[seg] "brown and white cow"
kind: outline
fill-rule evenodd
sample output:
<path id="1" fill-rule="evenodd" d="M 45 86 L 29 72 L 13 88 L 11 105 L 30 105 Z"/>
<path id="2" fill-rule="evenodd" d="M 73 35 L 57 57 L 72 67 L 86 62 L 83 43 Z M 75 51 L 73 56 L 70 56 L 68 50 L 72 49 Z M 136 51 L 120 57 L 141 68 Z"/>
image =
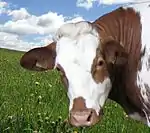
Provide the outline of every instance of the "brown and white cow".
<path id="1" fill-rule="evenodd" d="M 69 110 L 69 122 L 75 126 L 90 126 L 95 124 L 99 121 L 104 104 L 107 98 L 109 98 L 120 104 L 128 115 L 132 118 L 141 121 L 149 126 L 150 126 L 150 35 L 148 34 L 150 31 L 150 27 L 146 26 L 150 24 L 150 17 L 148 18 L 145 16 L 150 13 L 150 7 L 145 3 L 141 10 L 137 7 L 121 7 L 99 18 L 92 23 L 86 21 L 82 22 L 65 24 L 58 29 L 53 43 L 45 47 L 37 48 L 31 50 L 24 54 L 20 61 L 21 66 L 30 70 L 41 71 L 55 68 L 61 72 L 62 80 L 66 87 L 68 96 L 70 101 Z"/>

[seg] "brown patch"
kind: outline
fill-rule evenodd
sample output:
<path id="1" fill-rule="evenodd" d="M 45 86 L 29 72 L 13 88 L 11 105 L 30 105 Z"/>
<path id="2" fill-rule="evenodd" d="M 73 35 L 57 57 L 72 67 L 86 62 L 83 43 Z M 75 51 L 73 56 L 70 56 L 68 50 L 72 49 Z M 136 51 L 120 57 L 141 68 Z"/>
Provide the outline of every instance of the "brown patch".
<path id="1" fill-rule="evenodd" d="M 111 38 L 120 44 L 124 48 L 127 53 L 129 53 L 134 56 L 136 55 L 136 59 L 139 59 L 141 46 L 141 26 L 140 17 L 139 13 L 135 12 L 132 8 L 122 9 L 124 8 L 119 8 L 107 14 L 102 16 L 92 23 L 94 27 L 96 27 L 99 33 L 101 40 L 104 41 L 108 39 L 109 38 Z"/>
<path id="2" fill-rule="evenodd" d="M 98 56 L 100 57 L 97 57 L 94 59 L 91 72 L 94 80 L 95 80 L 96 83 L 100 83 L 101 82 L 102 83 L 105 79 L 106 78 L 109 76 L 107 69 L 106 64 L 102 57 Z"/>
<path id="3" fill-rule="evenodd" d="M 136 68 L 138 65 L 138 61 L 140 57 L 141 41 L 141 28 L 140 17 L 139 13 L 136 13 L 132 8 L 122 9 L 124 8 L 120 8 L 118 9 L 113 11 L 101 17 L 91 24 L 95 27 L 96 27 L 98 32 L 99 32 L 100 38 L 101 41 L 98 49 L 97 50 L 97 56 L 94 60 L 98 59 L 98 56 L 102 57 L 105 61 L 114 63 L 122 64 L 126 63 L 127 64 L 129 69 L 138 69 Z M 103 81 L 105 73 L 103 73 L 99 71 L 94 71 L 98 69 L 92 67 L 92 73 L 96 76 L 93 76 L 96 81 Z M 95 60 L 93 63 L 93 67 L 96 67 L 94 62 L 96 62 Z M 119 58 L 116 58 L 116 54 L 117 56 Z M 105 68 L 106 72 L 107 71 L 105 66 Z M 129 58 L 128 59 L 128 60 L 125 59 Z"/>
<path id="4" fill-rule="evenodd" d="M 86 107 L 85 100 L 84 98 L 80 97 L 76 98 L 73 100 L 73 105 L 72 110 L 75 111 L 79 111 L 82 110 L 80 111 L 87 109 Z"/>
<path id="5" fill-rule="evenodd" d="M 125 65 L 123 64 L 127 63 L 128 58 L 128 54 L 127 54 L 122 46 L 118 42 L 113 40 L 110 40 L 106 42 L 102 42 L 105 44 L 101 44 L 102 46 L 101 50 L 102 52 L 102 56 L 103 54 L 105 61 L 106 59 L 107 64 L 110 63 L 117 65 Z"/>
<path id="6" fill-rule="evenodd" d="M 56 50 L 55 52 L 56 44 L 55 42 L 52 43 L 48 45 L 48 46 L 36 48 L 30 50 L 24 54 L 20 60 L 20 65 L 24 68 L 35 71 L 44 71 L 49 69 L 53 69 L 53 68 L 55 64 Z"/>
<path id="7" fill-rule="evenodd" d="M 56 42 L 52 42 L 52 43 L 46 46 L 45 47 L 51 50 L 55 51 L 56 47 Z"/>
<path id="8" fill-rule="evenodd" d="M 96 28 L 99 33 L 100 38 L 101 42 L 97 53 L 102 54 L 102 48 L 108 43 L 102 43 L 104 42 L 108 42 L 105 40 L 112 40 L 117 42 L 123 49 L 128 56 L 127 62 L 124 65 L 120 66 L 111 64 L 111 65 L 107 64 L 107 68 L 112 81 L 112 88 L 108 98 L 110 98 L 120 104 L 124 109 L 127 113 L 134 112 L 138 112 L 143 115 L 141 108 L 142 110 L 142 104 L 139 97 L 140 95 L 139 89 L 136 84 L 133 84 L 136 82 L 137 72 L 138 68 L 140 68 L 140 64 L 139 61 L 141 57 L 141 28 L 140 15 L 137 11 L 136 13 L 133 8 L 119 8 L 99 18 L 91 24 Z M 107 50 L 111 50 L 114 48 L 111 48 Z M 109 57 L 104 57 L 107 58 Z"/>

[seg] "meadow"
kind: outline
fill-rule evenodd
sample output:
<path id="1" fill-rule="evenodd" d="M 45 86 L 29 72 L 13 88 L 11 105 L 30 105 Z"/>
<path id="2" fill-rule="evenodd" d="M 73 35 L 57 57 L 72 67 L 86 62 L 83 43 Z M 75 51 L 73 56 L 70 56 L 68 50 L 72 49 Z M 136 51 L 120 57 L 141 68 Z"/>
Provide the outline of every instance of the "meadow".
<path id="1" fill-rule="evenodd" d="M 108 100 L 104 108 L 104 115 L 100 122 L 93 127 L 85 128 L 78 128 L 72 127 L 63 121 L 67 118 L 68 112 L 68 101 L 66 91 L 63 86 L 60 80 L 59 73 L 53 70 L 54 71 L 38 72 L 40 73 L 28 71 L 22 68 L 19 64 L 19 60 L 23 53 L 24 52 L 20 52 L 3 49 L 0 49 L 0 133 L 150 133 L 150 128 L 142 124 L 127 117 L 124 111 L 119 105 L 112 101 Z"/>

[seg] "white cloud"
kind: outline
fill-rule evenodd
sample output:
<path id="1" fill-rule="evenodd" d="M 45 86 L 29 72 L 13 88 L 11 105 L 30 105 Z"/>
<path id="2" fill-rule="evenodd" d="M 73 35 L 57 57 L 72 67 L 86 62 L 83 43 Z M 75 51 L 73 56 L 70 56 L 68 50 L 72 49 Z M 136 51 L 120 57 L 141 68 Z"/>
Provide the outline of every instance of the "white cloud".
<path id="1" fill-rule="evenodd" d="M 1 1 L 0 2 L 0 8 L 6 7 L 7 6 L 7 2 Z"/>
<path id="2" fill-rule="evenodd" d="M 7 2 L 3 1 L 0 1 L 0 15 L 6 13 L 7 11 L 8 6 L 9 6 Z"/>
<path id="3" fill-rule="evenodd" d="M 10 16 L 10 20 L 4 23 L 5 24 L 0 24 L 0 47 L 26 51 L 34 47 L 36 47 L 46 45 L 52 42 L 52 37 L 60 26 L 65 23 L 70 22 L 77 22 L 83 20 L 84 20 L 81 16 L 77 15 L 74 16 L 70 18 L 71 17 L 66 17 L 61 14 L 59 14 L 55 12 L 50 12 L 37 16 L 30 14 L 25 8 L 21 8 L 17 10 L 10 10 L 12 9 L 6 10 L 5 9 L 5 14 L 9 16 Z M 27 36 L 33 36 L 32 42 L 31 40 L 25 41 L 23 38 Z M 36 34 L 36 36 L 34 39 L 34 35 Z"/>
<path id="4" fill-rule="evenodd" d="M 12 34 L 3 32 L 0 32 L 0 46 L 1 48 L 5 48 L 17 50 L 26 51 L 34 47 L 35 45 L 34 43 L 30 42 L 24 41 L 17 35 Z"/>
<path id="5" fill-rule="evenodd" d="M 39 42 L 39 45 L 40 43 L 42 47 L 43 46 L 49 44 L 53 41 L 53 36 L 52 35 L 48 35 L 46 36 L 42 36 L 41 38 L 41 36 L 34 38 L 34 41 Z"/>
<path id="6" fill-rule="evenodd" d="M 150 2 L 150 1 L 146 0 L 96 0 L 101 4 L 109 5 L 114 4 L 119 4 L 132 3 L 146 3 Z"/>
<path id="7" fill-rule="evenodd" d="M 55 32 L 65 21 L 65 17 L 62 15 L 58 15 L 58 14 L 53 12 L 49 12 L 40 16 L 35 16 L 28 13 L 25 8 L 22 8 L 18 10 L 13 10 L 7 14 L 12 16 L 12 20 L 7 21 L 1 28 L 0 26 L 0 30 L 4 32 L 17 34 L 20 35 L 37 34 L 51 34 Z"/>
<path id="8" fill-rule="evenodd" d="M 36 16 L 31 14 L 24 8 L 20 8 L 19 10 L 13 10 L 8 13 L 8 16 L 12 16 L 12 20 L 10 20 L 5 23 L 1 26 L 0 27 L 0 31 L 4 32 L 11 33 L 19 35 L 39 34 L 45 35 L 46 34 L 54 34 L 59 27 L 63 24 L 67 22 L 75 22 L 79 21 L 84 20 L 81 16 L 75 16 L 70 19 L 69 18 L 55 12 L 49 12 L 40 16 Z"/>
<path id="9" fill-rule="evenodd" d="M 30 15 L 25 8 L 20 8 L 20 10 L 14 10 L 9 12 L 8 15 L 8 16 L 12 16 L 12 19 L 15 21 L 23 19 L 26 19 L 30 17 Z"/>
<path id="10" fill-rule="evenodd" d="M 87 9 L 88 10 L 93 7 L 94 3 L 99 4 L 103 4 L 107 5 L 114 4 L 119 4 L 131 2 L 135 1 L 133 0 L 77 0 L 76 5 L 77 7 L 81 7 Z"/>
<path id="11" fill-rule="evenodd" d="M 15 22 L 13 21 L 9 21 L 4 24 L 0 29 L 0 30 L 4 32 L 16 34 L 21 35 L 34 34 L 38 33 L 38 29 L 35 29 L 37 28 L 33 25 L 28 23 L 28 21 L 24 20 L 20 20 L 16 21 Z"/>
<path id="12" fill-rule="evenodd" d="M 82 7 L 88 10 L 89 9 L 93 7 L 93 3 L 97 1 L 98 0 L 77 0 L 76 5 L 78 7 Z"/>
<path id="13" fill-rule="evenodd" d="M 77 0 L 76 2 L 76 6 L 79 7 L 80 7 L 84 8 L 88 10 L 93 7 L 94 3 L 100 5 L 101 4 L 106 5 L 119 4 L 134 3 L 142 2 L 146 2 L 148 0 Z"/>
<path id="14" fill-rule="evenodd" d="M 41 34 L 51 34 L 55 32 L 56 32 L 57 29 L 63 24 L 64 24 L 65 20 L 65 17 L 62 15 L 58 15 L 57 13 L 51 12 L 46 13 L 48 14 L 44 14 L 38 17 L 37 18 L 37 26 L 39 29 L 40 30 L 39 33 L 41 32 Z"/>
<path id="15" fill-rule="evenodd" d="M 99 4 L 104 4 L 108 5 L 115 4 L 120 4 L 132 2 L 135 2 L 135 0 L 97 0 L 99 1 Z M 137 1 L 139 0 L 136 0 Z"/>

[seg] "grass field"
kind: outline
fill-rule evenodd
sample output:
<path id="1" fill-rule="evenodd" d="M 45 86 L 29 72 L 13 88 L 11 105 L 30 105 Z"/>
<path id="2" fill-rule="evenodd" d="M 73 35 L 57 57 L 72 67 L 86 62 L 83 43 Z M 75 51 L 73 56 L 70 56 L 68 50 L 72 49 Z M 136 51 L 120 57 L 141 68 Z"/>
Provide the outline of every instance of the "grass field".
<path id="1" fill-rule="evenodd" d="M 55 71 L 49 71 L 40 73 L 28 71 L 20 67 L 19 62 L 20 57 L 23 53 L 19 52 L 0 49 L 0 133 L 61 133 L 150 133 L 150 129 L 144 125 L 137 122 L 128 118 L 126 118 L 125 114 L 120 106 L 115 103 L 111 101 L 107 101 L 107 104 L 105 105 L 104 112 L 105 114 L 101 121 L 96 125 L 92 127 L 88 128 L 74 128 L 66 124 L 62 121 L 67 118 L 68 110 L 68 101 L 65 90 L 59 79 L 59 74 Z"/>

